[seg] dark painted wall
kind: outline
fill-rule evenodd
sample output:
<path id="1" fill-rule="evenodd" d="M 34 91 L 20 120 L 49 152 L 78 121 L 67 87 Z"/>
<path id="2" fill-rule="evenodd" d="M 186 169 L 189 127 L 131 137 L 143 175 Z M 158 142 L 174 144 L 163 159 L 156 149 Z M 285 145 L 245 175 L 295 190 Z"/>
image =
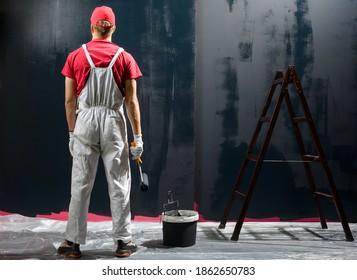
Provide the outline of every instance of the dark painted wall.
<path id="1" fill-rule="evenodd" d="M 94 6 L 111 5 L 117 16 L 117 31 L 112 40 L 134 55 L 145 75 L 139 82 L 139 96 L 142 106 L 144 145 L 143 167 L 150 177 L 150 193 L 141 193 L 138 186 L 138 175 L 136 167 L 132 166 L 133 177 L 132 204 L 134 215 L 158 216 L 165 201 L 167 190 L 172 188 L 182 207 L 192 209 L 195 202 L 201 214 L 208 219 L 220 219 L 275 71 L 285 69 L 288 64 L 295 64 L 300 77 L 347 215 L 350 220 L 357 221 L 357 150 L 356 119 L 357 53 L 356 0 L 313 0 L 268 1 L 252 0 L 160 0 L 112 1 L 28 0 L 8 0 L 0 2 L 0 122 L 2 151 L 0 165 L 0 210 L 28 215 L 64 211 L 69 207 L 71 159 L 67 148 L 68 136 L 64 110 L 64 78 L 60 73 L 68 53 L 90 39 L 89 18 Z M 286 219 L 316 216 L 302 166 L 284 163 L 264 166 L 249 210 L 249 217 L 266 217 L 277 216 Z M 284 110 L 276 127 L 268 155 L 275 158 L 297 158 L 295 141 Z M 109 215 L 109 205 L 104 174 L 100 166 L 91 202 L 91 212 Z M 325 208 L 332 218 L 336 216 L 333 205 L 327 204 Z M 316 168 L 317 181 L 324 187 L 323 177 Z M 238 214 L 232 210 L 232 218 Z"/>
<path id="2" fill-rule="evenodd" d="M 117 19 L 117 31 L 112 40 L 123 47 L 135 57 L 144 75 L 138 84 L 139 98 L 142 105 L 142 117 L 144 140 L 143 168 L 149 175 L 151 188 L 149 193 L 143 193 L 139 190 L 138 171 L 135 165 L 132 166 L 133 178 L 132 200 L 133 214 L 155 216 L 161 213 L 162 206 L 167 200 L 166 194 L 169 188 L 174 191 L 176 198 L 180 198 L 183 208 L 193 207 L 193 190 L 194 84 L 194 2 L 190 1 L 62 1 L 35 1 L 16 1 L 1 1 L 0 6 L 1 23 L 0 46 L 1 133 L 0 144 L 2 148 L 0 167 L 0 210 L 29 215 L 62 211 L 68 209 L 70 190 L 70 180 L 71 158 L 68 152 L 68 135 L 64 111 L 64 78 L 60 73 L 69 52 L 91 39 L 89 20 L 92 10 L 98 5 L 110 5 L 115 12 Z M 93 193 L 90 211 L 100 214 L 109 214 L 109 204 L 103 167 L 100 167 Z"/>

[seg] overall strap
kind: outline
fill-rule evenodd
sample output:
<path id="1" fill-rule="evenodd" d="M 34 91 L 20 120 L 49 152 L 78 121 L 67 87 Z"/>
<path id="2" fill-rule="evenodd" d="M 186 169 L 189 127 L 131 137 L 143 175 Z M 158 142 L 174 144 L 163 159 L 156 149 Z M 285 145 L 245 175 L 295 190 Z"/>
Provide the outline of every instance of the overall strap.
<path id="1" fill-rule="evenodd" d="M 121 53 L 125 50 L 124 49 L 120 47 L 113 58 L 108 67 L 108 68 L 112 68 L 114 64 L 118 58 L 118 57 L 120 54 Z"/>
<path id="2" fill-rule="evenodd" d="M 88 61 L 91 67 L 91 68 L 95 68 L 95 64 L 93 62 L 87 49 L 85 44 L 83 44 L 82 47 L 83 48 Z"/>

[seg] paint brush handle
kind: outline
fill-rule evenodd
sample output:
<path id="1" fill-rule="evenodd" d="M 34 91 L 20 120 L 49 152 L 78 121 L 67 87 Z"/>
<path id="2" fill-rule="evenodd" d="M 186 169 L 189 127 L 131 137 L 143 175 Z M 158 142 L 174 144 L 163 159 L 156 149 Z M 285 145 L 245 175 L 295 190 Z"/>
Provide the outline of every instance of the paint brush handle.
<path id="1" fill-rule="evenodd" d="M 136 163 L 137 161 L 139 171 L 141 184 L 140 187 L 141 191 L 145 192 L 149 190 L 148 178 L 146 174 L 144 174 L 143 174 L 141 166 L 142 161 L 140 157 L 136 159 Z M 134 147 L 136 146 L 136 144 L 135 142 L 131 142 L 131 146 Z M 145 179 L 144 176 L 144 175 L 145 175 Z"/>

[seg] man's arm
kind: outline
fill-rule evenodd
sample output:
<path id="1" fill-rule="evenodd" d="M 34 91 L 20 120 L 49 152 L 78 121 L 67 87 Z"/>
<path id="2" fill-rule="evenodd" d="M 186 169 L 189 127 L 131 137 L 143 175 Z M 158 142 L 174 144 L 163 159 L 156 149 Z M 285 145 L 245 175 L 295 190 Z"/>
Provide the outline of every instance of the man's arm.
<path id="1" fill-rule="evenodd" d="M 65 79 L 65 108 L 68 127 L 69 131 L 72 132 L 74 131 L 76 120 L 76 89 L 77 85 L 75 80 L 67 77 Z"/>
<path id="2" fill-rule="evenodd" d="M 125 102 L 127 114 L 132 128 L 133 134 L 136 135 L 142 134 L 141 127 L 140 110 L 139 103 L 137 97 L 136 81 L 135 79 L 125 80 Z"/>

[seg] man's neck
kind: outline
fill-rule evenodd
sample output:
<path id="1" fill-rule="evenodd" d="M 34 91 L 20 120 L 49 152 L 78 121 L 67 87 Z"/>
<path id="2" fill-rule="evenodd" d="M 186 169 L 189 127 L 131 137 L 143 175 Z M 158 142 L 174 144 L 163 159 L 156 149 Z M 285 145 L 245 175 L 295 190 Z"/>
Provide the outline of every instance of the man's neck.
<path id="1" fill-rule="evenodd" d="M 112 37 L 111 35 L 107 37 L 104 38 L 99 36 L 94 33 L 92 35 L 92 40 L 100 39 L 101 40 L 108 40 L 106 41 L 112 42 Z"/>

